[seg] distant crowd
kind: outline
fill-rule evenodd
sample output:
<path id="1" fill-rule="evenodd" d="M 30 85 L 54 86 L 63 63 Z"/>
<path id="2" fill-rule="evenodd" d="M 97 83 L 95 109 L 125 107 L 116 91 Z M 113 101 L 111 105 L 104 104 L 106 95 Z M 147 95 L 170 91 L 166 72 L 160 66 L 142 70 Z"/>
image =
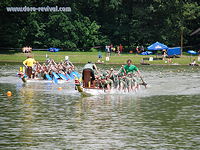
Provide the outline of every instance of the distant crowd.
<path id="1" fill-rule="evenodd" d="M 114 47 L 112 43 L 111 45 L 106 45 L 105 48 L 105 52 L 107 53 L 107 57 L 110 57 L 111 56 L 111 52 L 118 54 L 119 57 L 121 52 L 122 54 L 123 48 L 122 44 L 115 46 Z"/>
<path id="2" fill-rule="evenodd" d="M 22 50 L 23 53 L 31 53 L 32 51 L 32 47 L 28 46 L 30 47 L 27 46 L 25 47 L 23 47 Z"/>

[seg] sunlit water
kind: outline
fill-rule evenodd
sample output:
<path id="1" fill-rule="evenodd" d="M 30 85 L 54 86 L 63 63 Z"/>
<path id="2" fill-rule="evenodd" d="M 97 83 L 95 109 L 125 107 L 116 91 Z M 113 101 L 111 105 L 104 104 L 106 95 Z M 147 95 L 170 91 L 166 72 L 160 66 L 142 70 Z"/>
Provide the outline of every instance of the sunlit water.
<path id="1" fill-rule="evenodd" d="M 21 64 L 0 64 L 0 149 L 4 150 L 17 149 L 80 149 L 86 150 L 101 149 L 125 149 L 129 150 L 148 149 L 170 149 L 179 149 L 196 150 L 200 149 L 200 68 L 196 67 L 182 66 L 139 66 L 146 82 L 148 83 L 148 88 L 142 88 L 135 93 L 127 94 L 114 93 L 116 94 L 105 94 L 88 97 L 82 97 L 78 92 L 74 90 L 74 83 L 70 82 L 56 85 L 52 83 L 32 83 L 24 84 L 16 76 L 16 72 Z M 7 98 L 6 91 L 12 91 L 12 96 Z M 113 67 L 119 69 L 119 66 L 105 66 L 108 68 Z M 81 72 L 81 65 L 77 68 Z M 103 65 L 98 67 L 103 69 Z M 62 86 L 62 90 L 57 89 Z"/>

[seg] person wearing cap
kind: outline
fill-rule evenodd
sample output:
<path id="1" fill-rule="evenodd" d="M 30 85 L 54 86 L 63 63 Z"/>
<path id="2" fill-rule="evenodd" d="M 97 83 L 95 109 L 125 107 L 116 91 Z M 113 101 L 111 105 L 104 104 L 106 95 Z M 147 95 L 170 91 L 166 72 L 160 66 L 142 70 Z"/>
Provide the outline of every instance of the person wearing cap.
<path id="1" fill-rule="evenodd" d="M 74 65 L 72 63 L 69 59 L 69 56 L 65 56 L 65 60 L 63 64 L 68 68 L 70 68 L 74 69 Z"/>
<path id="2" fill-rule="evenodd" d="M 36 65 L 36 62 L 34 58 L 31 58 L 33 57 L 29 55 L 28 57 L 27 55 L 27 59 L 24 61 L 23 62 L 24 66 L 25 64 L 26 69 L 26 73 L 29 78 L 31 78 L 32 74 L 32 69 L 34 65 L 35 63 Z"/>

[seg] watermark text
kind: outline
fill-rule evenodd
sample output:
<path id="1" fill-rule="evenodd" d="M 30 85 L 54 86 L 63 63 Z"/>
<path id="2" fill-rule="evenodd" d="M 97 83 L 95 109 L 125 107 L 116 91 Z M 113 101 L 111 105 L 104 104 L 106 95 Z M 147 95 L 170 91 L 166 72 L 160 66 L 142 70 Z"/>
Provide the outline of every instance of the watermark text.
<path id="1" fill-rule="evenodd" d="M 53 7 L 48 6 L 44 7 L 31 7 L 26 6 L 22 7 L 6 7 L 7 12 L 71 12 L 71 8 L 69 7 L 61 7 L 57 6 Z"/>

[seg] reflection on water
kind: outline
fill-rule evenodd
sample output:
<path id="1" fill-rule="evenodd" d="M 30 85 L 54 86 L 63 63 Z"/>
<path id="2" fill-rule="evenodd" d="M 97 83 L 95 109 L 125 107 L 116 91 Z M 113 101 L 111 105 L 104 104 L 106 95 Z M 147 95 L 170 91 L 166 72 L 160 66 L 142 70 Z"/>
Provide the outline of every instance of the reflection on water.
<path id="1" fill-rule="evenodd" d="M 199 80 L 199 70 L 186 67 L 177 68 L 177 66 L 159 68 L 154 66 L 146 68 L 141 67 L 146 80 L 149 84 L 149 88 L 145 89 L 143 88 L 137 93 L 131 95 L 123 94 L 107 94 L 88 97 L 83 97 L 75 91 L 73 83 L 55 85 L 51 83 L 32 83 L 24 85 L 18 79 L 14 77 L 16 66 L 12 66 L 13 68 L 8 73 L 9 77 L 6 77 L 6 67 L 4 67 L 4 73 L 0 75 L 0 133 L 0 149 L 80 149 L 157 149 L 200 149 L 199 143 L 200 109 Z M 14 95 L 8 98 L 5 94 L 9 89 Z M 59 91 L 57 87 L 62 87 L 63 90 Z"/>

